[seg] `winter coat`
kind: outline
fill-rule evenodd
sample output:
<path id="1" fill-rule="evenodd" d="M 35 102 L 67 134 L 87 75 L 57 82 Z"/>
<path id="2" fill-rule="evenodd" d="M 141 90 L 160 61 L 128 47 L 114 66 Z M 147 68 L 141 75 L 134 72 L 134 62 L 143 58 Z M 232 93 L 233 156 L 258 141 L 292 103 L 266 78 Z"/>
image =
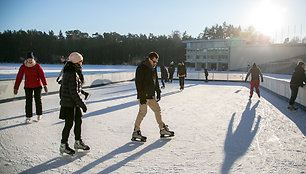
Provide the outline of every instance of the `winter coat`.
<path id="1" fill-rule="evenodd" d="M 206 69 L 204 69 L 204 73 L 207 78 L 208 75 L 208 70 Z"/>
<path id="2" fill-rule="evenodd" d="M 24 86 L 26 88 L 34 88 L 41 87 L 43 83 L 44 87 L 45 85 L 46 87 L 47 83 L 43 70 L 40 65 L 33 60 L 33 62 L 34 63 L 30 64 L 26 61 L 24 63 L 19 69 L 18 74 L 17 74 L 15 83 L 14 88 L 18 90 L 24 75 L 25 75 L 25 79 Z"/>
<path id="3" fill-rule="evenodd" d="M 71 62 L 67 62 L 67 63 L 64 67 L 63 72 L 63 76 L 61 85 L 60 90 L 60 105 L 66 107 L 79 107 L 83 109 L 87 108 L 86 107 L 85 103 L 81 97 L 82 83 L 78 74 L 80 70 L 76 65 Z"/>
<path id="4" fill-rule="evenodd" d="M 169 75 L 170 74 L 172 74 L 173 75 L 175 71 L 175 69 L 174 65 L 170 65 L 168 68 Z"/>
<path id="5" fill-rule="evenodd" d="M 177 72 L 177 76 L 182 77 L 187 77 L 187 74 L 185 65 L 179 65 L 178 68 Z"/>
<path id="6" fill-rule="evenodd" d="M 159 85 L 156 67 L 154 69 L 147 58 L 145 61 L 144 61 L 137 67 L 136 72 L 135 82 L 137 91 L 137 99 L 141 99 L 139 98 L 146 99 L 153 99 L 155 96 L 155 91 L 158 93 L 162 92 L 161 91 Z"/>
<path id="7" fill-rule="evenodd" d="M 245 82 L 250 74 L 251 74 L 251 81 L 256 80 L 260 81 L 259 80 L 259 76 L 261 76 L 262 81 L 263 80 L 263 76 L 261 71 L 259 67 L 255 66 L 251 66 L 253 67 L 248 71 L 246 78 L 245 77 Z"/>
<path id="8" fill-rule="evenodd" d="M 302 66 L 299 65 L 296 67 L 291 79 L 290 84 L 296 85 L 302 87 L 303 87 L 303 82 L 305 82 L 306 84 L 306 80 L 305 71 Z"/>
<path id="9" fill-rule="evenodd" d="M 167 79 L 168 78 L 168 74 L 167 69 L 163 66 L 159 69 L 161 69 L 161 78 L 163 79 Z"/>

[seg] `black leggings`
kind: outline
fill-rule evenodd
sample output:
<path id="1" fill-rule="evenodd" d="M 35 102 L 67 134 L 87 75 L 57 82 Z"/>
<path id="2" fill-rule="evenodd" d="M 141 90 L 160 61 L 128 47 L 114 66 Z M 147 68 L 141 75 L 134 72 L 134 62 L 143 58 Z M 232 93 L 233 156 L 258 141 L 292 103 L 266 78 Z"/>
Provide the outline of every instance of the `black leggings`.
<path id="1" fill-rule="evenodd" d="M 70 131 L 73 125 L 73 121 L 75 122 L 74 131 L 75 136 L 75 140 L 80 140 L 81 138 L 81 131 L 82 117 L 82 113 L 79 107 L 63 107 L 61 108 L 67 111 L 64 113 L 67 113 L 65 120 L 65 124 L 64 128 L 62 132 L 62 138 L 61 143 L 67 143 L 69 137 Z"/>
<path id="2" fill-rule="evenodd" d="M 26 101 L 25 109 L 26 113 L 26 117 L 32 117 L 32 108 L 33 92 L 34 90 L 34 97 L 36 109 L 36 115 L 42 115 L 42 107 L 41 96 L 42 86 L 35 88 L 24 88 L 25 91 Z"/>

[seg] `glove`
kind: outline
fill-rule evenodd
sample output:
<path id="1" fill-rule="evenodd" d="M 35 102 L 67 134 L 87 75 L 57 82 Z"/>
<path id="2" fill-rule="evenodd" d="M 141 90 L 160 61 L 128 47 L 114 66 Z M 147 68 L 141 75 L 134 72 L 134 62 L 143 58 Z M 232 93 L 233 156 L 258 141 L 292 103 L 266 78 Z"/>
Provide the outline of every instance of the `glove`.
<path id="1" fill-rule="evenodd" d="M 17 89 L 14 89 L 14 94 L 17 95 L 18 91 Z"/>
<path id="2" fill-rule="evenodd" d="M 263 79 L 260 81 L 263 82 Z"/>
<path id="3" fill-rule="evenodd" d="M 141 104 L 146 104 L 146 102 L 147 102 L 145 98 L 140 98 L 140 104 L 143 105 Z"/>
<path id="4" fill-rule="evenodd" d="M 85 105 L 86 106 L 82 107 L 83 112 L 86 113 L 87 111 L 87 106 Z"/>
<path id="5" fill-rule="evenodd" d="M 44 90 L 47 94 L 48 93 L 48 89 L 47 86 L 44 86 Z"/>
<path id="6" fill-rule="evenodd" d="M 157 92 L 157 99 L 156 97 L 158 103 L 159 100 L 160 102 L 161 97 L 160 92 Z"/>

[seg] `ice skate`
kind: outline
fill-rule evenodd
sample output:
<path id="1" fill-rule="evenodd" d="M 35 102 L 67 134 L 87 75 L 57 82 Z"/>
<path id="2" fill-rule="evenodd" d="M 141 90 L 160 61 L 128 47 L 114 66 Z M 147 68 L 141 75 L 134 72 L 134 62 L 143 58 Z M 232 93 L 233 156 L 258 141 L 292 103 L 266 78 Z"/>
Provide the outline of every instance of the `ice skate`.
<path id="1" fill-rule="evenodd" d="M 292 105 L 287 105 L 289 106 L 287 108 L 291 111 L 295 112 L 299 109 L 295 107 Z"/>
<path id="2" fill-rule="evenodd" d="M 160 131 L 160 136 L 161 138 L 166 137 L 170 137 L 174 136 L 174 132 L 169 130 L 168 125 L 164 125 L 162 129 Z"/>
<path id="3" fill-rule="evenodd" d="M 134 131 L 132 135 L 131 141 L 147 142 L 146 141 L 147 137 L 141 135 L 141 131 L 139 129 L 138 131 Z"/>
<path id="4" fill-rule="evenodd" d="M 252 97 L 252 94 L 250 94 L 249 99 L 253 98 Z"/>
<path id="5" fill-rule="evenodd" d="M 30 124 L 31 122 L 31 118 L 29 117 L 27 117 L 25 121 L 26 124 Z"/>
<path id="6" fill-rule="evenodd" d="M 76 140 L 74 146 L 75 150 L 78 151 L 80 149 L 84 151 L 89 151 L 90 149 L 90 148 L 87 144 L 86 146 L 82 140 Z"/>
<path id="7" fill-rule="evenodd" d="M 75 153 L 75 151 L 69 147 L 68 143 L 61 143 L 59 150 L 60 150 L 60 154 L 63 155 L 64 153 L 70 155 L 74 155 Z"/>
<path id="8" fill-rule="evenodd" d="M 37 121 L 40 121 L 42 117 L 41 115 L 37 115 Z"/>

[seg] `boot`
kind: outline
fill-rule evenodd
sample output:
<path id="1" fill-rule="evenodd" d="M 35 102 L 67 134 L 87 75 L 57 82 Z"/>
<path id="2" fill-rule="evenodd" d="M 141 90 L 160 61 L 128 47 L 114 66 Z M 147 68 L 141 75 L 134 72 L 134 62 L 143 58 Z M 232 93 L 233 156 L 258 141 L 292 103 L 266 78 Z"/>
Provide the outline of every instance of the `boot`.
<path id="1" fill-rule="evenodd" d="M 26 117 L 25 123 L 28 124 L 32 123 L 31 122 L 31 117 Z"/>
<path id="2" fill-rule="evenodd" d="M 41 120 L 42 116 L 41 118 L 41 115 L 37 115 L 37 121 Z"/>
<path id="3" fill-rule="evenodd" d="M 168 125 L 163 124 L 165 125 L 163 127 L 160 131 L 160 136 L 161 138 L 165 137 L 166 134 L 166 137 L 170 137 L 174 136 L 174 132 L 169 130 Z"/>
<path id="4" fill-rule="evenodd" d="M 86 146 L 82 140 L 76 140 L 74 146 L 75 150 L 81 149 L 85 151 L 91 150 L 90 149 L 90 148 L 87 144 Z"/>
<path id="5" fill-rule="evenodd" d="M 289 110 L 293 111 L 297 111 L 299 109 L 293 106 L 295 105 L 290 105 L 289 103 L 288 108 Z"/>
<path id="6" fill-rule="evenodd" d="M 84 96 L 85 94 L 85 98 L 84 99 L 86 100 L 90 98 L 91 94 L 87 92 L 85 92 Z"/>
<path id="7" fill-rule="evenodd" d="M 71 155 L 75 154 L 75 151 L 69 147 L 68 143 L 61 143 L 60 147 L 59 151 L 60 149 L 60 154 L 62 155 L 64 153 Z"/>
<path id="8" fill-rule="evenodd" d="M 138 131 L 134 130 L 132 135 L 132 139 L 130 140 L 135 141 L 146 142 L 147 137 L 141 135 L 141 131 L 139 129 Z"/>

